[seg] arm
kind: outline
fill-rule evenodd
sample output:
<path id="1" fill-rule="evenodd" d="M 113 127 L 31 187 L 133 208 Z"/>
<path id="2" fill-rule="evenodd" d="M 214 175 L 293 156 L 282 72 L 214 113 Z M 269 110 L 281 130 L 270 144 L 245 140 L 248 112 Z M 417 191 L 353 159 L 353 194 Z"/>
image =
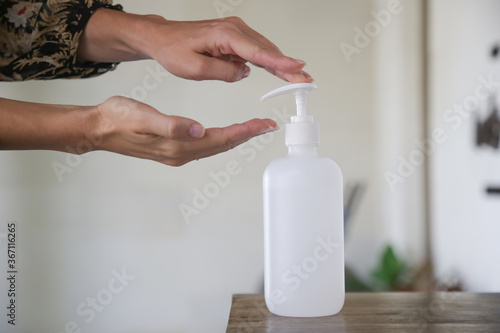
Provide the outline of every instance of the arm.
<path id="1" fill-rule="evenodd" d="M 206 129 L 196 121 L 178 116 L 168 116 L 143 103 L 123 97 L 113 97 L 96 106 L 72 106 L 22 102 L 0 98 L 0 150 L 11 149 L 21 150 L 30 149 L 47 149 L 79 154 L 94 150 L 105 150 L 135 157 L 154 160 L 168 165 L 179 166 L 193 160 L 217 154 L 232 148 L 248 140 L 254 136 L 278 129 L 276 123 L 269 119 L 257 119 L 223 128 L 214 128 Z"/>
<path id="2" fill-rule="evenodd" d="M 123 97 L 112 97 L 100 105 L 88 107 L 51 105 L 20 102 L 0 99 L 0 149 L 48 149 L 80 154 L 92 150 L 105 150 L 135 157 L 151 159 L 168 165 L 179 166 L 193 160 L 213 155 L 231 149 L 255 136 L 277 129 L 276 123 L 269 119 L 256 119 L 222 128 L 205 129 L 196 121 L 181 117 L 164 115 L 148 105 Z M 305 63 L 283 55 L 276 46 L 236 18 L 193 22 L 182 22 L 168 21 L 158 16 L 143 16 L 105 9 L 98 9 L 91 17 L 79 41 L 78 54 L 79 61 L 108 62 L 130 61 L 151 58 L 156 60 L 172 73 L 180 77 L 198 80 L 215 79 L 233 82 L 248 76 L 250 68 L 244 64 L 248 61 L 290 82 L 309 82 L 313 80 L 302 69 Z"/>
<path id="3" fill-rule="evenodd" d="M 92 107 L 83 107 L 63 105 L 55 105 L 23 102 L 0 98 L 0 149 L 22 150 L 31 149 L 48 149 L 62 151 L 69 151 L 68 147 L 77 147 L 78 143 L 84 140 L 85 134 L 90 132 L 90 128 L 96 117 L 93 114 Z"/>
<path id="4" fill-rule="evenodd" d="M 233 82 L 248 76 L 250 69 L 245 63 L 249 62 L 258 67 L 262 67 L 271 73 L 287 81 L 294 82 L 311 82 L 312 78 L 302 69 L 306 63 L 286 56 L 271 42 L 245 24 L 241 19 L 234 17 L 212 20 L 187 22 L 171 21 L 155 15 L 139 15 L 104 9 L 100 9 L 93 14 L 88 23 L 80 40 L 78 56 L 81 61 L 110 62 L 127 61 L 153 58 L 170 72 L 180 77 L 197 80 L 214 79 Z"/>

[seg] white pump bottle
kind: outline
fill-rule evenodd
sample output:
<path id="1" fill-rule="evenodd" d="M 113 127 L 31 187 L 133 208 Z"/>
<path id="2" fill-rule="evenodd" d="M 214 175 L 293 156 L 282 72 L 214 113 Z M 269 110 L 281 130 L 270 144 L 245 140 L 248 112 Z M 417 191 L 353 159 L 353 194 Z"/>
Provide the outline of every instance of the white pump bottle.
<path id="1" fill-rule="evenodd" d="M 291 123 L 285 125 L 285 139 L 289 154 L 285 157 L 273 160 L 265 170 L 263 182 L 264 192 L 265 293 L 266 305 L 271 312 L 277 315 L 293 317 L 316 317 L 337 314 L 342 308 L 345 296 L 344 277 L 343 204 L 343 187 L 341 171 L 337 164 L 331 160 L 317 155 L 316 148 L 319 143 L 319 124 L 312 121 L 313 117 L 306 114 L 306 95 L 308 90 L 316 90 L 316 85 L 308 83 L 299 83 L 285 86 L 272 91 L 261 97 L 261 101 L 279 95 L 293 92 L 296 98 L 297 108 L 297 116 L 291 117 Z"/>

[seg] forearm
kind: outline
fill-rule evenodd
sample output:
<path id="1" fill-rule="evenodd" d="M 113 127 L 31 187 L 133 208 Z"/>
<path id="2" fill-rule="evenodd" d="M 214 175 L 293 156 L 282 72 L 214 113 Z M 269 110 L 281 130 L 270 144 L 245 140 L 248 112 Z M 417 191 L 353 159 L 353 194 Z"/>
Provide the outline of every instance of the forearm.
<path id="1" fill-rule="evenodd" d="M 97 115 L 93 107 L 72 106 L 22 102 L 0 98 L 0 150 L 30 150 L 41 149 L 83 153 L 79 147 L 88 146 L 84 144 L 91 134 L 97 119 Z"/>
<path id="2" fill-rule="evenodd" d="M 79 41 L 78 52 L 78 59 L 82 61 L 105 62 L 115 62 L 139 60 L 152 58 L 148 53 L 149 45 L 151 42 L 152 26 L 161 21 L 165 21 L 162 17 L 154 15 L 137 15 L 109 9 L 98 9 L 92 16 L 87 24 Z"/>

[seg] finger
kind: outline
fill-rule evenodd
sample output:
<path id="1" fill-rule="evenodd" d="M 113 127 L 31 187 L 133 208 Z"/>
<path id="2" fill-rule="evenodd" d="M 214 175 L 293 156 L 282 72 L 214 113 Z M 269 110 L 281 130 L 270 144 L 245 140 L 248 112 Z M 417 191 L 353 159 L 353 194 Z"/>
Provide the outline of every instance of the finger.
<path id="1" fill-rule="evenodd" d="M 302 61 L 298 60 L 282 55 L 280 51 L 272 50 L 266 47 L 252 38 L 241 32 L 233 31 L 229 31 L 224 35 L 225 39 L 220 46 L 222 54 L 235 54 L 259 67 L 270 68 L 280 71 L 289 72 L 296 72 L 301 70 L 306 64 Z"/>
<path id="2" fill-rule="evenodd" d="M 313 82 L 314 80 L 306 71 L 300 70 L 306 63 L 300 60 L 294 59 L 294 60 L 302 66 L 298 66 L 299 70 L 290 72 L 285 71 L 269 67 L 262 66 L 261 64 L 255 63 L 253 64 L 257 66 L 265 68 L 269 72 L 285 80 L 293 83 L 304 82 Z M 247 25 L 243 20 L 239 19 L 239 21 L 235 22 L 242 31 L 252 39 L 266 47 L 267 49 L 276 54 L 283 55 L 280 49 L 273 43 L 265 37 Z"/>
<path id="3" fill-rule="evenodd" d="M 244 63 L 248 62 L 244 59 L 236 55 L 230 54 L 228 55 L 222 55 L 219 57 L 218 58 L 223 60 L 230 61 L 235 61 L 243 63 Z"/>
<path id="4" fill-rule="evenodd" d="M 277 76 L 282 79 L 293 83 L 306 82 L 313 82 L 314 80 L 309 74 L 302 70 L 305 65 L 304 61 L 299 60 L 284 56 L 277 46 L 248 26 L 242 21 L 241 29 L 245 33 L 255 42 L 254 48 L 255 52 L 253 58 L 250 57 L 246 59 L 257 66 L 265 69 L 272 74 Z M 262 44 L 266 47 L 258 47 L 259 44 Z"/>
<path id="5" fill-rule="evenodd" d="M 273 71 L 269 69 L 265 69 L 267 70 L 272 74 L 286 81 L 293 83 L 309 83 L 314 82 L 314 79 L 307 72 L 303 71 L 291 73 L 288 73 L 280 71 Z"/>
<path id="6" fill-rule="evenodd" d="M 258 43 L 271 50 L 279 54 L 283 55 L 283 54 L 279 48 L 273 43 L 264 36 L 259 33 L 246 24 L 243 20 L 237 17 L 233 17 L 235 18 L 229 18 L 234 21 L 233 23 L 237 25 L 240 30 L 248 36 L 253 39 Z"/>
<path id="7" fill-rule="evenodd" d="M 200 145 L 203 140 L 203 147 L 196 147 L 197 151 L 194 158 L 202 158 L 214 155 L 231 149 L 243 143 L 256 136 L 266 133 L 274 131 L 278 129 L 276 122 L 270 119 L 253 119 L 241 124 L 234 124 L 230 126 L 222 128 L 210 128 L 206 130 L 205 136 L 202 140 L 195 142 Z"/>

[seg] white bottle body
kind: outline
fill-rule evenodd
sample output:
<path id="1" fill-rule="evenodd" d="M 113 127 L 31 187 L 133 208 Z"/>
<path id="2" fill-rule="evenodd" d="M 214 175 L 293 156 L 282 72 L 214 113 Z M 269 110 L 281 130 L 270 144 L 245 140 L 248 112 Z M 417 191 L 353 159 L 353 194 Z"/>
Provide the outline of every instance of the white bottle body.
<path id="1" fill-rule="evenodd" d="M 342 174 L 337 164 L 331 160 L 316 156 L 316 146 L 291 146 L 289 156 L 271 161 L 264 174 L 264 216 L 265 262 L 265 298 L 268 309 L 274 314 L 293 317 L 316 317 L 337 314 L 342 308 L 345 296 L 344 275 L 343 197 Z"/>

